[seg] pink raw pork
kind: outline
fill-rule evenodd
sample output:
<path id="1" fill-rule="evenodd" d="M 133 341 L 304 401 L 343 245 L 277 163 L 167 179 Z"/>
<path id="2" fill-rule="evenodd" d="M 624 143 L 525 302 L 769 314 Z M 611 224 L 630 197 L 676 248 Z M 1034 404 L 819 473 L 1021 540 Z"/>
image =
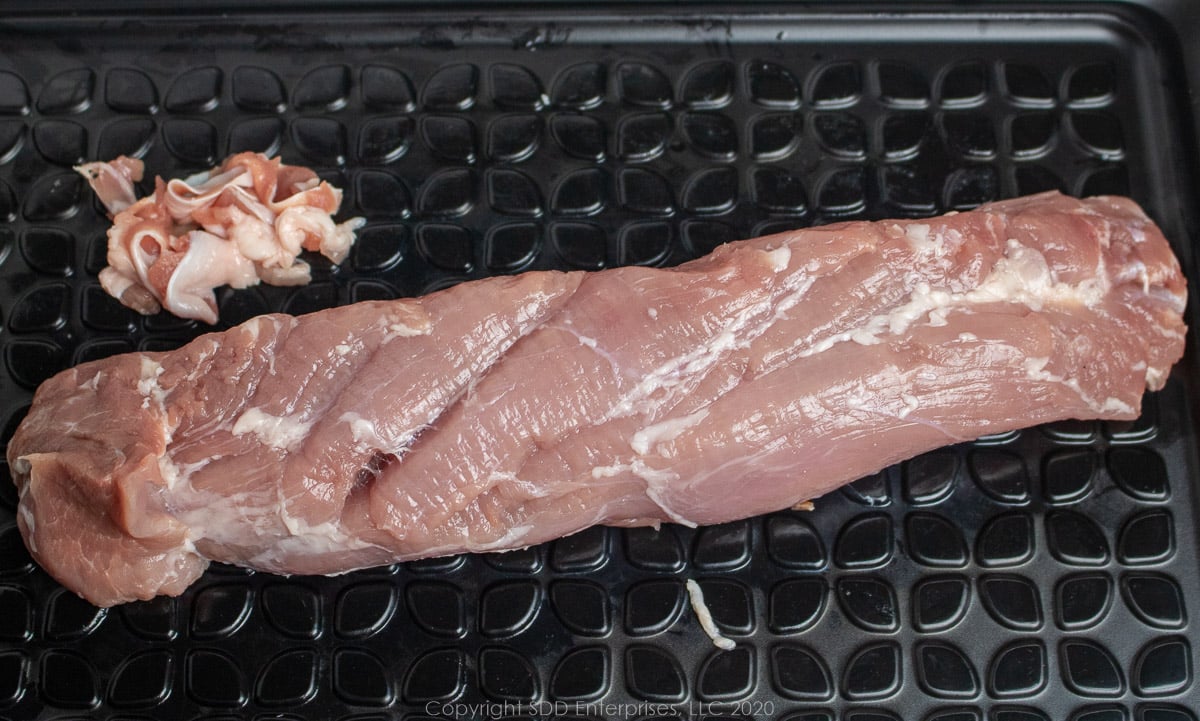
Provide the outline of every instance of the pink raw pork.
<path id="1" fill-rule="evenodd" d="M 18 521 L 32 555 L 63 584 L 100 606 L 182 592 L 214 560 L 283 574 L 331 574 L 410 558 L 525 547 L 594 525 L 711 524 L 790 507 L 897 461 L 945 444 L 1064 418 L 1135 419 L 1144 390 L 1161 388 L 1184 347 L 1185 278 L 1163 235 L 1132 201 L 1110 197 L 1078 201 L 1052 192 L 934 219 L 843 223 L 737 242 L 674 269 L 627 267 L 595 273 L 536 272 L 470 282 L 417 299 L 362 303 L 298 317 L 269 314 L 166 353 L 135 353 L 80 365 L 45 382 L 7 451 L 20 496 Z"/>

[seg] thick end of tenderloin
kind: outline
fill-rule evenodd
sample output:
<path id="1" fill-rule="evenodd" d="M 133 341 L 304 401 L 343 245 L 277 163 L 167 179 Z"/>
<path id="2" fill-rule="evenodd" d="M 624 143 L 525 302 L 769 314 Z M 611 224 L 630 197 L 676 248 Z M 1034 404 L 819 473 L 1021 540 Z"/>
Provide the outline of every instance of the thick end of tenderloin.
<path id="1" fill-rule="evenodd" d="M 187 529 L 163 507 L 158 493 L 170 483 L 170 469 L 159 466 L 169 440 L 167 420 L 151 398 L 157 364 L 144 355 L 136 354 L 104 362 L 105 383 L 98 383 L 99 367 L 88 363 L 53 377 L 38 390 L 32 409 L 8 445 L 8 461 L 19 496 L 17 521 L 34 559 L 59 582 L 101 607 L 163 595 L 178 595 L 204 572 L 209 562 L 196 553 L 187 537 Z M 129 388 L 140 386 L 148 390 L 145 407 L 131 408 Z"/>

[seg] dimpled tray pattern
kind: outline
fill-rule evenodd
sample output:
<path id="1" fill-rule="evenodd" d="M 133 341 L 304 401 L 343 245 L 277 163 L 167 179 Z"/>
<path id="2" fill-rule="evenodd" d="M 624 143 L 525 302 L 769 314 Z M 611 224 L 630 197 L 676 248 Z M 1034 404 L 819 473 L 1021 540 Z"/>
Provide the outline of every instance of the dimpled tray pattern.
<path id="1" fill-rule="evenodd" d="M 348 263 L 335 268 L 316 260 L 312 286 L 219 293 L 223 326 L 265 311 L 303 312 L 356 300 L 421 294 L 467 278 L 532 269 L 675 263 L 735 238 L 846 218 L 928 215 L 1051 187 L 1079 194 L 1128 193 L 1144 203 L 1186 254 L 1184 183 L 1172 171 L 1177 145 L 1154 37 L 1132 17 L 1103 14 L 926 17 L 748 14 L 733 18 L 509 14 L 502 18 L 413 15 L 313 16 L 10 22 L 0 28 L 0 349 L 0 418 L 9 437 L 38 382 L 67 365 L 121 351 L 175 347 L 206 329 L 165 316 L 140 318 L 105 296 L 95 278 L 104 261 L 104 217 L 70 164 L 124 153 L 143 157 L 151 171 L 182 176 L 237 150 L 259 150 L 312 166 L 347 191 L 342 215 L 370 219 Z M 665 714 L 801 720 L 1196 721 L 1196 551 L 1191 423 L 1180 377 L 1133 423 L 1062 423 L 933 452 L 816 501 L 816 512 L 786 512 L 712 528 L 597 529 L 526 551 L 402 564 L 335 578 L 281 578 L 217 567 L 183 596 L 99 611 L 64 592 L 29 560 L 15 527 L 13 489 L 0 489 L 0 718 L 381 719 L 510 715 L 627 718 Z M 715 650 L 688 605 L 685 580 L 700 582 L 718 628 L 737 643 L 728 653 Z"/>

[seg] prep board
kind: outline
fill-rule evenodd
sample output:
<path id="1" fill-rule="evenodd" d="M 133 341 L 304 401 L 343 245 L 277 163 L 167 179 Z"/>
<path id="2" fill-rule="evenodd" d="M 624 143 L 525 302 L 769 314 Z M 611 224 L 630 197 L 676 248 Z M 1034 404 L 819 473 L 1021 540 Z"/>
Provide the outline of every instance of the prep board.
<path id="1" fill-rule="evenodd" d="M 1195 192 L 1186 170 L 1194 149 L 1177 104 L 1180 88 L 1165 32 L 1133 11 L 1077 5 L 1063 12 L 976 8 L 912 15 L 880 12 L 672 9 L 293 12 L 10 19 L 0 24 L 0 420 L 9 438 L 39 381 L 68 365 L 126 350 L 174 348 L 207 328 L 165 316 L 140 318 L 102 294 L 95 276 L 104 263 L 104 216 L 70 164 L 127 153 L 143 157 L 150 173 L 182 177 L 239 150 L 259 150 L 314 167 L 346 192 L 341 216 L 369 219 L 351 258 L 339 268 L 315 260 L 312 286 L 219 292 L 223 328 L 264 311 L 305 312 L 345 302 L 420 294 L 469 278 L 534 269 L 677 263 L 733 239 L 843 219 L 924 216 L 1042 189 L 1132 195 L 1160 223 L 1191 270 Z M 15 719 L 349 719 L 546 717 L 637 718 L 655 716 L 822 719 L 1194 721 L 1197 606 L 1195 444 L 1188 390 L 1197 368 L 1187 363 L 1135 424 L 1061 423 L 937 451 L 815 501 L 816 507 L 705 529 L 595 530 L 527 551 L 409 563 L 333 578 L 281 578 L 217 567 L 183 596 L 99 611 L 64 592 L 29 560 L 14 524 L 15 491 L 0 483 L 0 717 Z M 686 579 L 699 581 L 718 626 L 737 648 L 719 653 L 701 629 L 684 592 Z"/>

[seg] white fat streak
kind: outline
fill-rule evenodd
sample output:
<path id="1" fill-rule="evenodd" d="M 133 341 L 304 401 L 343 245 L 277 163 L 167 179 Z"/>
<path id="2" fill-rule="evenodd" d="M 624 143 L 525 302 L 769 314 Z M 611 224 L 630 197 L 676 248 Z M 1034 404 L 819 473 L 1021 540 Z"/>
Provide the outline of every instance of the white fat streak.
<path id="1" fill-rule="evenodd" d="M 31 552 L 38 553 L 36 542 L 36 522 L 35 517 L 28 504 L 19 504 L 18 510 L 26 527 L 26 531 L 25 538 Z"/>
<path id="2" fill-rule="evenodd" d="M 905 236 L 911 249 L 919 256 L 931 255 L 935 258 L 940 258 L 946 255 L 947 251 L 944 234 L 931 231 L 930 225 L 922 223 L 912 223 L 905 226 Z"/>
<path id="3" fill-rule="evenodd" d="M 788 267 L 791 257 L 791 250 L 786 246 L 781 246 L 769 251 L 763 251 L 767 259 L 770 266 L 775 273 L 779 273 L 785 271 Z"/>
<path id="4" fill-rule="evenodd" d="M 534 529 L 534 525 L 525 525 L 512 528 L 502 537 L 493 541 L 480 543 L 473 542 L 468 539 L 462 544 L 453 543 L 440 546 L 426 547 L 418 554 L 401 555 L 398 560 L 405 561 L 440 557 L 458 554 L 464 552 L 503 552 L 524 549 L 533 544 L 521 544 L 520 542 Z"/>
<path id="5" fill-rule="evenodd" d="M 873 316 L 863 326 L 830 336 L 801 353 L 800 358 L 816 355 L 846 341 L 852 341 L 861 345 L 872 345 L 882 342 L 885 335 L 897 336 L 905 332 L 919 320 L 926 318 L 931 326 L 947 325 L 946 317 L 951 310 L 978 304 L 1002 302 L 1022 304 L 1034 311 L 1041 311 L 1046 304 L 1078 304 L 1091 307 L 1101 302 L 1109 289 L 1101 268 L 1095 278 L 1089 278 L 1077 284 L 1061 283 L 1056 280 L 1043 255 L 1037 250 L 1024 246 L 1015 240 L 1009 240 L 1005 257 L 997 261 L 991 273 L 973 290 L 958 293 L 933 288 L 927 283 L 918 283 L 911 292 L 908 301 L 886 313 Z"/>
<path id="6" fill-rule="evenodd" d="M 606 361 L 617 375 L 621 375 L 621 364 L 615 356 L 600 345 L 596 338 L 584 335 L 578 331 L 571 318 L 566 318 L 561 325 L 553 326 L 542 326 L 546 328 L 552 328 L 564 331 L 574 336 L 579 344 L 592 350 L 601 358 Z"/>
<path id="7" fill-rule="evenodd" d="M 519 478 L 513 471 L 492 471 L 487 478 L 489 484 L 497 485 L 502 483 L 510 485 L 521 490 L 529 498 L 542 498 L 550 495 L 550 489 L 543 484 L 538 484 Z"/>
<path id="8" fill-rule="evenodd" d="M 1107 397 L 1101 409 L 1106 413 L 1113 412 L 1132 415 L 1136 412 L 1133 407 L 1116 397 Z"/>
<path id="9" fill-rule="evenodd" d="M 702 629 L 709 637 L 717 648 L 725 651 L 732 650 L 736 646 L 735 642 L 721 634 L 714 621 L 710 611 L 706 605 L 702 589 L 694 579 L 687 579 L 686 584 L 691 606 L 696 615 Z"/>
<path id="10" fill-rule="evenodd" d="M 417 337 L 431 335 L 433 331 L 433 323 L 426 318 L 424 323 L 419 323 L 414 326 L 392 317 L 386 317 L 381 320 L 387 324 L 383 326 L 384 333 L 383 342 L 387 343 L 397 338 Z"/>
<path id="11" fill-rule="evenodd" d="M 256 318 L 240 326 L 243 331 L 249 333 L 256 344 L 262 334 L 267 331 L 267 326 L 270 326 L 270 332 L 275 335 L 279 334 L 283 327 L 283 322 L 278 316 L 264 315 Z M 290 322 L 295 319 L 287 319 Z"/>
<path id="12" fill-rule="evenodd" d="M 425 425 L 420 425 L 407 430 L 393 438 L 386 437 L 387 429 L 382 430 L 375 420 L 363 416 L 356 412 L 346 411 L 338 418 L 338 422 L 347 423 L 350 428 L 351 438 L 363 449 L 373 449 L 390 453 L 398 457 L 403 456 L 418 434 L 432 423 L 436 416 L 437 412 L 431 412 L 429 420 Z"/>
<path id="13" fill-rule="evenodd" d="M 351 346 L 344 344 L 339 344 L 334 347 L 335 353 L 339 356 L 344 356 L 348 354 L 351 350 Z"/>
<path id="14" fill-rule="evenodd" d="M 291 537 L 282 539 L 275 545 L 288 544 L 292 546 L 291 550 L 306 550 L 310 553 L 317 552 L 337 552 L 372 547 L 372 545 L 346 533 L 339 519 L 330 520 L 317 524 L 311 524 L 304 519 L 286 513 L 286 503 L 280 505 L 280 518 Z"/>
<path id="15" fill-rule="evenodd" d="M 311 431 L 313 421 L 302 421 L 296 415 L 288 416 L 275 416 L 265 412 L 260 408 L 254 407 L 246 410 L 235 423 L 232 429 L 233 436 L 241 436 L 251 432 L 264 444 L 279 450 L 291 450 L 297 447 Z"/>
<path id="16" fill-rule="evenodd" d="M 161 577 L 164 585 L 174 584 L 182 574 L 182 570 L 186 565 L 190 566 L 189 561 L 199 556 L 193 541 L 189 538 L 184 538 L 182 542 L 166 554 L 175 561 L 170 570 L 161 571 Z"/>
<path id="17" fill-rule="evenodd" d="M 646 400 L 656 391 L 673 387 L 688 378 L 706 371 L 717 363 L 723 355 L 732 350 L 748 347 L 752 341 L 767 331 L 774 322 L 799 302 L 816 280 L 814 275 L 803 279 L 797 288 L 775 303 L 774 298 L 769 298 L 740 310 L 725 328 L 708 342 L 667 361 L 644 376 L 642 380 L 619 399 L 605 415 L 604 420 L 611 420 L 651 410 Z M 769 311 L 774 304 L 774 312 L 755 325 L 751 325 L 755 317 Z"/>
<path id="18" fill-rule="evenodd" d="M 1141 222 L 1135 221 L 1128 224 L 1126 228 L 1134 244 L 1138 245 L 1146 243 L 1146 235 L 1144 231 L 1144 224 Z"/>
<path id="19" fill-rule="evenodd" d="M 417 328 L 399 323 L 393 323 L 388 326 L 389 337 L 412 337 L 417 336 L 430 335 L 432 331 L 431 325 L 423 328 Z"/>
<path id="20" fill-rule="evenodd" d="M 814 420 L 818 420 L 823 418 L 831 412 L 820 400 L 813 396 L 805 396 L 797 400 L 798 407 L 806 417 Z M 751 427 L 746 428 L 756 434 L 760 440 L 764 440 L 769 436 L 770 432 L 768 427 L 761 424 Z M 757 424 L 761 421 L 761 416 L 751 418 Z M 746 438 L 750 438 L 748 433 Z"/>
<path id="21" fill-rule="evenodd" d="M 164 371 L 161 365 L 147 357 L 143 356 L 141 359 L 140 370 L 140 378 L 137 384 L 138 392 L 144 396 L 148 397 L 152 397 L 161 402 L 163 392 L 158 383 L 158 378 Z"/>
<path id="22" fill-rule="evenodd" d="M 1006 256 L 997 262 L 993 270 L 977 289 L 966 294 L 968 302 L 1016 302 L 1024 304 L 1032 310 L 1039 311 L 1048 303 L 1069 305 L 1078 304 L 1088 307 L 1095 306 L 1103 300 L 1109 289 L 1102 265 L 1096 269 L 1096 276 L 1084 280 L 1077 284 L 1060 283 L 1054 276 L 1044 256 L 1036 249 L 1025 247 L 1014 239 L 1009 239 L 1006 251 Z"/>
<path id="23" fill-rule="evenodd" d="M 328 521 L 317 524 L 310 524 L 303 520 L 281 513 L 280 517 L 290 535 L 278 538 L 266 548 L 249 560 L 249 565 L 269 569 L 282 559 L 299 556 L 310 556 L 328 553 L 339 553 L 376 547 L 360 538 L 346 533 L 339 521 Z"/>
<path id="24" fill-rule="evenodd" d="M 267 322 L 264 316 L 259 316 L 251 322 L 244 323 L 240 328 L 242 332 L 249 334 L 250 338 L 250 345 L 257 344 L 263 322 Z"/>
<path id="25" fill-rule="evenodd" d="M 167 489 L 173 491 L 181 478 L 176 466 L 170 456 L 170 447 L 174 431 L 169 425 L 168 415 L 165 411 L 165 399 L 166 393 L 157 380 L 165 372 L 161 364 L 143 356 L 140 365 L 140 378 L 137 384 L 138 392 L 144 396 L 141 407 L 148 410 L 152 401 L 158 406 L 161 428 L 164 438 L 164 446 L 167 450 L 158 460 L 160 474 Z"/>
<path id="26" fill-rule="evenodd" d="M 1150 271 L 1143 260 L 1134 258 L 1128 260 L 1121 276 L 1124 281 L 1137 280 L 1141 285 L 1141 292 L 1147 295 L 1152 295 L 1151 289 L 1153 285 L 1150 275 Z M 1187 295 L 1164 293 L 1159 297 L 1168 296 L 1171 300 L 1176 312 L 1181 313 L 1187 308 Z"/>
<path id="27" fill-rule="evenodd" d="M 657 505 L 671 521 L 689 528 L 696 528 L 698 524 L 674 511 L 664 499 L 665 492 L 670 484 L 678 479 L 677 474 L 652 468 L 639 459 L 635 459 L 629 469 L 646 483 L 645 493 L 647 497 Z"/>
<path id="28" fill-rule="evenodd" d="M 189 464 L 181 464 L 174 461 L 168 453 L 158 459 L 158 463 L 161 474 L 169 490 L 180 484 L 189 484 L 193 474 L 210 463 L 223 457 L 222 455 L 217 455 Z"/>
<path id="29" fill-rule="evenodd" d="M 1048 357 L 1030 357 L 1023 362 L 1026 377 L 1030 380 L 1060 384 L 1070 389 L 1093 411 L 1102 414 L 1112 413 L 1131 414 L 1135 412 L 1133 407 L 1116 397 L 1108 397 L 1102 402 L 1094 398 L 1084 391 L 1076 378 L 1066 378 L 1045 370 L 1050 360 Z"/>
<path id="30" fill-rule="evenodd" d="M 593 479 L 611 478 L 631 471 L 631 466 L 628 464 L 612 464 L 612 465 L 592 467 L 591 471 L 591 475 Z"/>
<path id="31" fill-rule="evenodd" d="M 168 452 L 158 458 L 158 464 L 160 475 L 168 490 L 174 489 L 182 478 L 177 464 L 173 462 Z"/>
<path id="32" fill-rule="evenodd" d="M 533 524 L 512 527 L 501 537 L 493 541 L 482 543 L 474 543 L 467 541 L 466 550 L 473 552 L 512 550 L 535 528 Z"/>
<path id="33" fill-rule="evenodd" d="M 591 471 L 592 478 L 596 480 L 615 477 L 629 473 L 645 481 L 645 494 L 672 522 L 695 529 L 697 524 L 676 512 L 664 501 L 664 492 L 670 484 L 679 479 L 675 473 L 652 468 L 639 458 L 629 463 L 622 463 L 593 467 Z"/>
<path id="34" fill-rule="evenodd" d="M 94 392 L 98 389 L 100 379 L 103 374 L 103 371 L 97 371 L 90 380 L 85 381 L 78 386 L 79 391 L 86 390 Z"/>
<path id="35" fill-rule="evenodd" d="M 285 562 L 290 558 L 373 548 L 377 546 L 347 532 L 338 519 L 315 524 L 289 514 L 280 487 L 227 495 L 189 489 L 186 507 L 176 509 L 173 514 L 188 527 L 189 539 L 202 538 L 218 544 L 243 545 L 248 533 L 260 539 L 261 551 L 245 561 L 247 566 L 275 572 L 286 572 Z M 196 464 L 185 467 L 184 475 L 190 475 Z"/>
<path id="36" fill-rule="evenodd" d="M 1167 374 L 1163 369 L 1152 367 L 1148 367 L 1145 372 L 1146 382 L 1146 386 L 1157 388 L 1163 383 Z"/>
<path id="37" fill-rule="evenodd" d="M 658 316 L 658 309 L 651 307 L 647 307 L 647 312 L 648 316 L 653 320 L 656 320 Z"/>
<path id="38" fill-rule="evenodd" d="M 342 414 L 337 421 L 349 424 L 352 439 L 357 443 L 364 443 L 376 447 L 384 446 L 384 440 L 379 434 L 374 421 L 366 418 L 355 412 L 348 411 Z"/>
<path id="39" fill-rule="evenodd" d="M 269 493 L 276 496 L 276 491 L 239 492 L 227 495 L 189 488 L 183 493 L 178 493 L 173 496 L 172 514 L 188 528 L 188 538 L 209 540 L 215 543 L 237 545 L 244 544 L 247 531 L 264 541 L 268 546 L 271 539 L 280 536 L 280 526 L 277 509 L 281 504 L 271 502 L 263 496 Z"/>
<path id="40" fill-rule="evenodd" d="M 274 316 L 258 316 L 257 318 L 243 324 L 240 328 L 245 332 L 250 334 L 252 340 L 251 344 L 257 344 L 260 336 L 269 324 L 272 328 L 273 333 L 278 334 L 282 327 L 280 320 Z M 270 375 L 274 376 L 276 372 L 276 353 L 272 352 L 267 355 L 268 359 L 268 371 Z"/>
<path id="41" fill-rule="evenodd" d="M 921 407 L 920 399 L 915 395 L 901 391 L 898 396 L 899 408 L 893 412 L 887 407 L 897 402 L 897 397 L 887 398 L 875 392 L 860 381 L 848 389 L 843 405 L 851 410 L 890 415 L 902 420 Z M 884 371 L 888 377 L 877 378 L 872 387 L 894 388 L 903 385 L 903 379 L 898 369 L 891 367 Z M 935 375 L 924 380 L 937 380 Z"/>
<path id="42" fill-rule="evenodd" d="M 738 346 L 737 334 L 736 330 L 727 330 L 714 337 L 712 341 L 684 354 L 668 361 L 650 372 L 632 389 L 621 397 L 610 409 L 604 420 L 610 420 L 628 416 L 643 410 L 648 410 L 646 401 L 655 391 L 677 385 L 690 375 L 702 372 L 713 365 L 722 354 Z"/>
<path id="43" fill-rule="evenodd" d="M 686 430 L 702 422 L 709 414 L 709 410 L 705 408 L 683 417 L 668 419 L 646 427 L 636 432 L 631 439 L 630 446 L 640 455 L 646 455 L 653 446 L 673 440 Z"/>

